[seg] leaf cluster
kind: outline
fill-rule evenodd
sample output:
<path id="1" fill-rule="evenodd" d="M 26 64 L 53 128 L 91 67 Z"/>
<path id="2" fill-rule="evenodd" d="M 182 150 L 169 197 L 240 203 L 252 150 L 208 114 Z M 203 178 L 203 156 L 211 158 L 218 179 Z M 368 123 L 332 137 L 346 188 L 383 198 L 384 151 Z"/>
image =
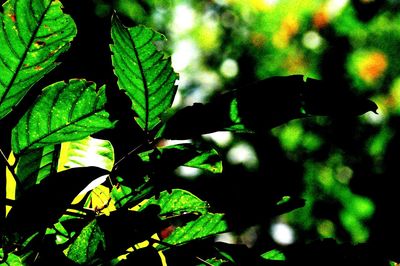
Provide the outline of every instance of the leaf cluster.
<path id="1" fill-rule="evenodd" d="M 42 89 L 33 102 L 10 129 L 5 128 L 9 150 L 1 149 L 3 166 L 2 194 L 1 243 L 0 258 L 3 263 L 10 265 L 42 265 L 50 263 L 56 265 L 125 265 L 145 263 L 149 265 L 175 265 L 184 261 L 189 265 L 288 265 L 309 260 L 295 249 L 284 250 L 285 255 L 271 247 L 271 252 L 255 252 L 242 245 L 232 245 L 213 242 L 213 236 L 230 230 L 224 213 L 215 212 L 209 204 L 171 180 L 172 173 L 180 166 L 196 168 L 211 174 L 222 173 L 222 160 L 216 148 L 196 140 L 203 134 L 225 130 L 238 134 L 247 133 L 264 134 L 274 127 L 295 119 L 317 116 L 339 117 L 360 115 L 377 109 L 376 104 L 369 100 L 352 94 L 345 88 L 337 89 L 322 81 L 300 76 L 272 77 L 220 95 L 205 104 L 199 103 L 176 110 L 172 106 L 178 86 L 178 75 L 171 66 L 171 60 L 157 45 L 167 40 L 163 35 L 145 26 L 126 27 L 115 13 L 112 18 L 110 53 L 118 90 L 115 94 L 104 85 L 99 87 L 93 82 L 80 78 L 56 82 Z M 15 110 L 34 85 L 57 66 L 59 56 L 68 50 L 78 31 L 73 19 L 62 11 L 61 2 L 50 0 L 9 0 L 3 4 L 0 28 L 0 120 L 15 114 Z M 276 205 L 273 215 L 299 208 L 305 203 L 301 200 L 290 197 Z M 129 110 L 128 119 L 117 114 L 109 99 L 124 98 L 118 110 Z M 170 140 L 191 140 L 172 145 Z M 341 249 L 333 244 L 333 249 L 341 254 Z M 316 246 L 307 246 L 312 254 Z M 347 253 L 340 259 L 350 260 Z M 121 132 L 121 128 L 129 128 L 129 132 Z"/>

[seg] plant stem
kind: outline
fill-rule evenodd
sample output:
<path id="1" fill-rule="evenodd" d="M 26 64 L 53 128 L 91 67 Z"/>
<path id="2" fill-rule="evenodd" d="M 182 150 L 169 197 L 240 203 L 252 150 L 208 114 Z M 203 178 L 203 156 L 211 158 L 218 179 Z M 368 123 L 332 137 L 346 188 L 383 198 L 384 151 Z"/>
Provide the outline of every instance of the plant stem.
<path id="1" fill-rule="evenodd" d="M 0 154 L 4 160 L 4 162 L 6 166 L 9 170 L 12 175 L 13 176 L 18 188 L 22 190 L 23 192 L 23 188 L 22 184 L 16 174 L 14 170 L 15 170 L 15 167 L 10 164 L 7 158 L 1 149 L 0 147 Z"/>

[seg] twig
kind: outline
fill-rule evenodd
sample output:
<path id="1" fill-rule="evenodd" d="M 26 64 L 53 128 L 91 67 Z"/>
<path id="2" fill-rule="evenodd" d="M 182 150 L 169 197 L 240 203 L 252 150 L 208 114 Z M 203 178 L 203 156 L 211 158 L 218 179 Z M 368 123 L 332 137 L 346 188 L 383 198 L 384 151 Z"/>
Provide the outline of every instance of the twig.
<path id="1" fill-rule="evenodd" d="M 10 164 L 7 158 L 1 149 L 0 147 L 0 153 L 2 157 L 3 158 L 7 168 L 8 168 L 10 172 L 14 178 L 15 181 L 19 189 L 22 191 L 24 190 L 23 186 L 21 182 L 15 172 L 15 167 Z"/>

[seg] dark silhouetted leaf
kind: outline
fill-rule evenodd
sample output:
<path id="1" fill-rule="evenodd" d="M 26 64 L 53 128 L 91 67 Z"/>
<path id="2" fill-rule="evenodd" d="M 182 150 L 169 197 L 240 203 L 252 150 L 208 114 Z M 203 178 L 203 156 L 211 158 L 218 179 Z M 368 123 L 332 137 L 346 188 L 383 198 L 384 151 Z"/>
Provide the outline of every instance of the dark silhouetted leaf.
<path id="1" fill-rule="evenodd" d="M 192 144 L 177 144 L 179 145 L 174 145 L 157 148 L 160 154 L 159 158 L 155 164 L 160 172 L 166 172 L 174 170 L 180 166 L 186 166 L 200 169 L 208 171 L 214 173 L 222 173 L 222 161 L 217 151 L 210 147 L 197 147 Z M 153 151 L 150 151 L 139 154 L 144 162 L 150 162 L 150 155 Z"/>
<path id="2" fill-rule="evenodd" d="M 137 116 L 136 120 L 140 127 L 147 133 L 154 129 L 160 121 L 160 117 L 172 104 L 177 88 L 175 84 L 178 75 L 172 70 L 170 58 L 165 58 L 164 53 L 158 50 L 154 43 L 165 40 L 165 37 L 149 28 L 142 26 L 126 28 L 115 15 L 112 21 L 112 31 L 111 35 L 114 43 L 110 46 L 113 53 L 112 60 L 118 80 L 118 84 L 119 88 L 125 91 L 132 101 L 132 109 L 136 112 Z"/>
<path id="3" fill-rule="evenodd" d="M 361 115 L 369 111 L 376 112 L 378 106 L 373 102 L 363 97 L 355 95 L 347 88 L 335 88 L 323 81 L 309 78 L 305 80 L 301 74 L 292 76 L 272 77 L 226 93 L 218 96 L 207 104 L 201 104 L 197 103 L 192 106 L 183 108 L 175 113 L 168 121 L 163 136 L 170 139 L 186 139 L 212 132 L 224 130 L 244 131 L 244 127 L 252 131 L 265 131 L 294 119 L 312 116 L 321 116 L 340 117 Z"/>
<path id="4" fill-rule="evenodd" d="M 105 129 L 114 127 L 112 123 L 108 120 L 108 114 L 104 109 L 104 105 L 106 101 L 104 86 L 97 91 L 94 83 L 83 80 L 74 79 L 69 81 L 69 83 L 61 82 L 55 83 L 45 88 L 42 94 L 34 104 L 20 120 L 12 132 L 12 146 L 13 150 L 16 154 L 20 154 L 30 150 L 53 144 L 69 141 L 82 139 L 92 134 Z"/>
<path id="5" fill-rule="evenodd" d="M 107 248 L 106 253 L 106 257 L 114 257 L 125 253 L 126 249 L 142 241 L 150 239 L 151 236 L 162 228 L 162 222 L 158 216 L 160 211 L 159 205 L 148 205 L 147 208 L 141 211 L 132 211 L 125 208 L 121 208 L 113 212 L 108 216 L 103 215 L 98 217 L 97 221 L 100 228 L 104 233 Z"/>
<path id="6" fill-rule="evenodd" d="M 4 11 L 1 15 L 0 28 L 0 119 L 7 115 L 12 109 L 24 96 L 31 87 L 46 74 L 57 66 L 55 62 L 58 56 L 69 48 L 69 44 L 76 35 L 76 28 L 74 22 L 70 16 L 63 14 L 60 1 L 44 0 L 9 0 L 3 4 Z"/>
<path id="7" fill-rule="evenodd" d="M 26 191 L 15 201 L 13 206 L 6 219 L 8 233 L 16 233 L 22 237 L 41 229 L 43 229 L 55 223 L 57 220 L 67 208 L 77 194 L 83 189 L 92 181 L 97 178 L 109 172 L 96 167 L 87 167 L 83 168 L 75 168 L 54 174 L 47 177 L 39 184 L 32 187 Z"/>

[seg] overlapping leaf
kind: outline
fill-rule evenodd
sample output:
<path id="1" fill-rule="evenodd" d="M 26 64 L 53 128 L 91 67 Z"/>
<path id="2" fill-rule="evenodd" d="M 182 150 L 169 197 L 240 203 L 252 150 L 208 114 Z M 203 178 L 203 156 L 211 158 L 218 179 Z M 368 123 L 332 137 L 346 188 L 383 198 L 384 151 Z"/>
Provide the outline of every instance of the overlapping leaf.
<path id="1" fill-rule="evenodd" d="M 60 54 L 64 52 L 69 48 L 69 44 L 76 34 L 76 29 L 75 24 L 71 17 L 62 12 L 60 1 L 44 0 L 9 0 L 3 6 L 4 11 L 0 16 L 0 115 L 0 119 L 7 115 L 33 85 L 57 65 L 55 61 Z"/>
<path id="2" fill-rule="evenodd" d="M 57 162 L 59 154 L 59 148 L 54 145 L 50 145 L 34 150 L 20 157 L 17 165 L 16 172 L 20 182 L 23 186 L 25 190 L 35 184 L 39 183 L 42 179 L 51 174 L 57 172 Z"/>
<path id="3" fill-rule="evenodd" d="M 96 86 L 94 83 L 75 79 L 77 80 L 70 80 L 69 83 L 61 82 L 55 83 L 45 88 L 42 95 L 21 119 L 12 132 L 12 146 L 13 150 L 16 154 L 20 154 L 30 150 L 42 147 L 47 145 L 69 141 L 82 139 L 101 130 L 113 127 L 113 123 L 108 120 L 108 114 L 104 109 L 104 105 L 106 101 L 105 91 L 105 87 L 100 88 L 96 93 Z"/>
<path id="4" fill-rule="evenodd" d="M 91 137 L 87 137 L 81 140 L 66 142 L 62 144 L 59 166 L 59 170 L 63 170 L 65 169 L 79 167 L 96 166 L 104 169 L 110 171 L 112 170 L 114 163 L 114 152 L 113 147 L 110 141 L 106 140 L 98 139 Z"/>
<path id="5" fill-rule="evenodd" d="M 170 58 L 165 58 L 164 53 L 157 49 L 154 42 L 159 42 L 164 40 L 164 36 L 148 28 L 142 26 L 127 28 L 123 25 L 117 17 L 113 17 L 111 34 L 114 44 L 110 46 L 113 53 L 112 60 L 118 80 L 118 84 L 119 88 L 125 91 L 132 101 L 132 109 L 136 112 L 137 116 L 136 120 L 142 129 L 147 133 L 154 129 L 160 121 L 160 116 L 171 106 L 177 88 L 175 82 L 177 78 L 177 74 L 172 70 Z"/>
<path id="6" fill-rule="evenodd" d="M 153 197 L 146 202 L 141 209 L 145 209 L 150 204 L 155 204 L 161 207 L 160 215 L 171 213 L 176 214 L 192 212 L 197 212 L 201 214 L 197 219 L 189 222 L 184 226 L 176 228 L 164 241 L 171 244 L 182 244 L 192 240 L 203 238 L 227 231 L 227 224 L 224 219 L 224 215 L 219 213 L 212 213 L 208 212 L 208 203 L 200 199 L 191 193 L 187 191 L 179 189 L 173 189 L 171 193 L 163 191 L 157 199 Z"/>

